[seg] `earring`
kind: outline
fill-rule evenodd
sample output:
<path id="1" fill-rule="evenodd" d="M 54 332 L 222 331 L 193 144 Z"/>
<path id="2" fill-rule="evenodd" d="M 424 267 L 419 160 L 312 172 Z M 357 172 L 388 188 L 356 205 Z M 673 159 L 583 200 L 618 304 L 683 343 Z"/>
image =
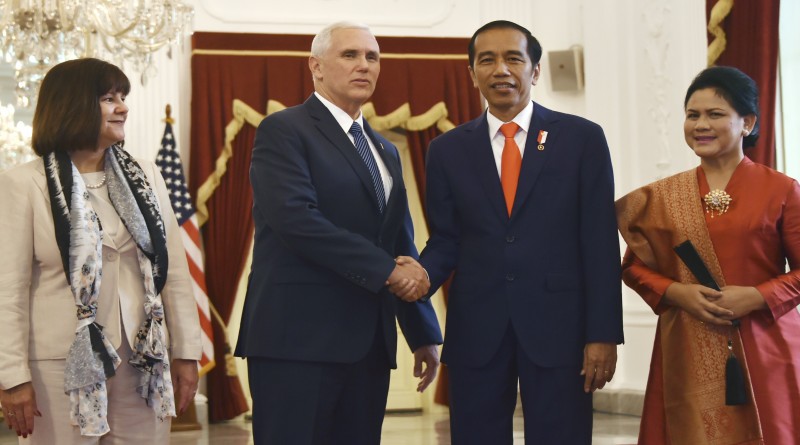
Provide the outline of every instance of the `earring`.
<path id="1" fill-rule="evenodd" d="M 743 135 L 746 136 L 750 135 L 749 134 L 749 130 L 748 129 L 744 129 L 743 131 Z"/>

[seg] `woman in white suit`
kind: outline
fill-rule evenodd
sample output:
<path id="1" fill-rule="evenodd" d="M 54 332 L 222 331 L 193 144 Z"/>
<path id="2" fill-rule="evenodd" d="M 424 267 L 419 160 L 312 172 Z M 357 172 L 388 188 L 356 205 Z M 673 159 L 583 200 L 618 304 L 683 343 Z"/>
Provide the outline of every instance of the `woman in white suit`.
<path id="1" fill-rule="evenodd" d="M 53 444 L 169 443 L 170 418 L 191 403 L 198 384 L 197 361 L 201 353 L 199 324 L 185 254 L 164 181 L 152 162 L 135 160 L 121 148 L 128 109 L 124 101 L 131 87 L 128 78 L 115 65 L 89 58 L 64 62 L 50 69 L 42 82 L 33 122 L 32 146 L 41 158 L 0 174 L 0 247 L 0 339 L 0 403 L 6 422 L 20 437 L 20 443 Z"/>

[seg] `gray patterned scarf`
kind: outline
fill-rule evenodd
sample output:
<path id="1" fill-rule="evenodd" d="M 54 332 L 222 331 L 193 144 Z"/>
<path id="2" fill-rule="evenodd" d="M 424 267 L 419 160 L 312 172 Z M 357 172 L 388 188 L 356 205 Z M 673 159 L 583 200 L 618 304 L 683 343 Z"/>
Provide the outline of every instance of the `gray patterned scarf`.
<path id="1" fill-rule="evenodd" d="M 102 225 L 91 205 L 88 192 L 78 170 L 65 152 L 54 152 L 44 157 L 44 161 L 57 241 L 65 273 L 77 306 L 77 332 L 67 356 L 64 385 L 71 402 L 70 418 L 73 425 L 78 425 L 84 436 L 98 436 L 110 431 L 107 419 L 108 398 L 106 380 L 113 376 L 121 360 L 95 320 L 102 273 Z M 104 168 L 111 202 L 137 246 L 138 261 L 144 280 L 146 320 L 138 330 L 129 363 L 142 373 L 136 390 L 155 412 L 159 421 L 175 414 L 174 399 L 164 327 L 164 309 L 160 294 L 166 281 L 168 260 L 165 231 L 157 199 L 141 168 L 132 157 L 119 146 L 115 145 L 106 150 Z"/>

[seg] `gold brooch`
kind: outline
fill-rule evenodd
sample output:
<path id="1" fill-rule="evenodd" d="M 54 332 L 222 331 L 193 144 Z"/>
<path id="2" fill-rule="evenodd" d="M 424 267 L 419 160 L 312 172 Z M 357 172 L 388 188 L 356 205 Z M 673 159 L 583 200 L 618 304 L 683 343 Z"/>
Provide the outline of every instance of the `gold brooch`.
<path id="1" fill-rule="evenodd" d="M 732 197 L 728 193 L 723 190 L 715 189 L 706 194 L 703 198 L 705 205 L 706 213 L 710 213 L 711 217 L 719 216 L 727 212 L 732 201 Z"/>

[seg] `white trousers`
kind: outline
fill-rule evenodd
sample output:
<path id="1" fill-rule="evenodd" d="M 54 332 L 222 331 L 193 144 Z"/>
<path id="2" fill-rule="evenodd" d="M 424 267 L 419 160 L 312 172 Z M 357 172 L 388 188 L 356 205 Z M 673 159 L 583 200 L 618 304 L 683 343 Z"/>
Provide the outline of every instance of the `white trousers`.
<path id="1" fill-rule="evenodd" d="M 160 421 L 156 419 L 154 411 L 136 391 L 140 373 L 127 363 L 131 350 L 128 342 L 123 340 L 118 351 L 122 361 L 114 376 L 107 381 L 108 397 L 108 420 L 111 432 L 99 437 L 81 437 L 79 427 L 70 425 L 69 412 L 69 396 L 63 392 L 65 360 L 42 360 L 29 362 L 37 406 L 43 417 L 34 417 L 34 425 L 33 434 L 26 439 L 19 438 L 19 445 L 111 445 L 168 444 L 171 425 L 171 420 Z"/>

